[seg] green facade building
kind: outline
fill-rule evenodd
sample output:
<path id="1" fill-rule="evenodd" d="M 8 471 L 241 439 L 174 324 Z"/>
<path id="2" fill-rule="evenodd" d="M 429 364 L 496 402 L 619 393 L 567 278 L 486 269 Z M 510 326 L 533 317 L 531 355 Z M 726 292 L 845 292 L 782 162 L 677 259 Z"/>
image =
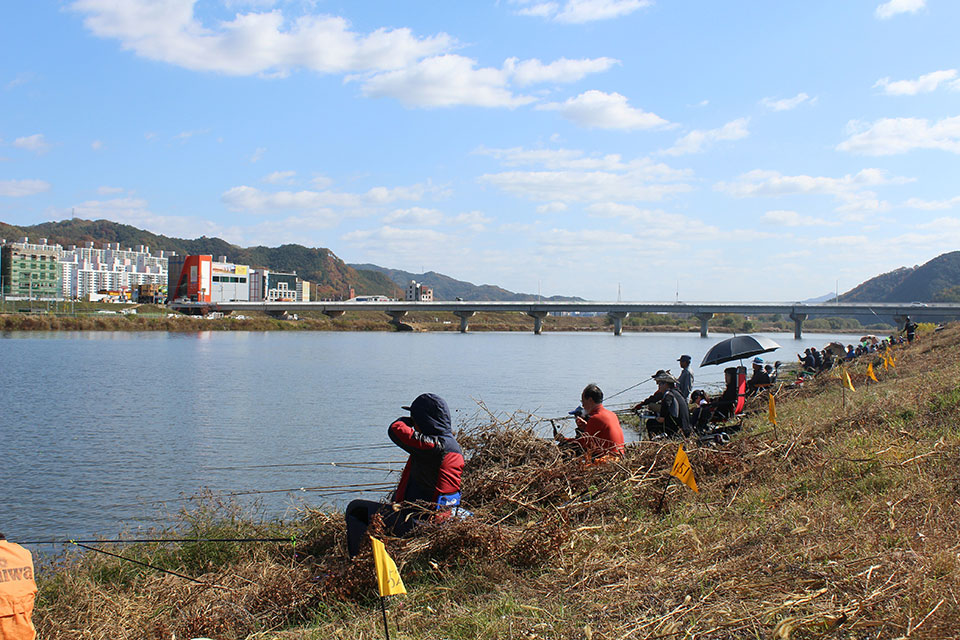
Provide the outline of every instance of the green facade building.
<path id="1" fill-rule="evenodd" d="M 59 264 L 59 247 L 43 244 L 15 243 L 5 243 L 0 250 L 0 286 L 4 295 L 25 298 L 58 298 L 61 294 L 61 272 Z"/>

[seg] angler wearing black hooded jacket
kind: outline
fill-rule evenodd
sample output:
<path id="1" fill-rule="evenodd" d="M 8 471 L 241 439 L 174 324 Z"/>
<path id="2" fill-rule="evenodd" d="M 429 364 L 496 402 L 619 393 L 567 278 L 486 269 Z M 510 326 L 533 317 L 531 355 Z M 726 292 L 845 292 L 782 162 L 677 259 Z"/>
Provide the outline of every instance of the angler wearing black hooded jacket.
<path id="1" fill-rule="evenodd" d="M 348 505 L 345 515 L 347 527 L 348 551 L 351 557 L 357 555 L 373 513 L 380 513 L 388 530 L 399 536 L 405 535 L 421 520 L 447 517 L 448 509 L 460 505 L 461 476 L 464 464 L 462 452 L 452 432 L 451 414 L 444 400 L 435 394 L 421 394 L 407 409 L 412 415 L 396 419 L 388 429 L 388 435 L 393 442 L 410 454 L 391 504 L 366 500 L 354 500 Z"/>

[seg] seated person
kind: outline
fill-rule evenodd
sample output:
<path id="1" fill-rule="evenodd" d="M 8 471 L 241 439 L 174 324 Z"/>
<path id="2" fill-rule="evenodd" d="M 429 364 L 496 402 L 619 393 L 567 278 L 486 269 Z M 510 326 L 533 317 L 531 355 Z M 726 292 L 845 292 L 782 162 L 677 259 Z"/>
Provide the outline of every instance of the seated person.
<path id="1" fill-rule="evenodd" d="M 760 390 L 768 388 L 771 383 L 769 375 L 764 369 L 764 360 L 760 357 L 755 357 L 752 364 L 753 368 L 752 376 L 747 382 L 747 395 L 756 395 Z"/>
<path id="2" fill-rule="evenodd" d="M 665 372 L 655 377 L 661 398 L 659 415 L 647 421 L 647 432 L 651 437 L 658 436 L 674 437 L 691 435 L 691 427 L 688 404 L 677 388 L 676 378 Z"/>
<path id="3" fill-rule="evenodd" d="M 649 407 L 655 413 L 659 412 L 659 404 L 662 399 L 663 394 L 659 389 L 639 403 L 633 406 L 632 409 L 635 412 L 639 411 L 645 407 Z M 657 377 L 665 374 L 670 375 L 670 370 L 659 370 L 650 377 L 656 382 Z"/>
<path id="4" fill-rule="evenodd" d="M 729 367 L 724 370 L 725 380 L 725 388 L 720 397 L 710 402 L 710 407 L 713 413 L 712 422 L 723 422 L 735 416 L 735 411 L 739 398 L 737 375 L 737 367 Z"/>
<path id="5" fill-rule="evenodd" d="M 582 415 L 575 415 L 577 438 L 568 438 L 558 435 L 557 439 L 562 447 L 587 454 L 594 459 L 609 457 L 623 457 L 625 452 L 623 431 L 617 416 L 602 405 L 603 391 L 595 384 L 591 383 L 584 388 L 581 394 Z"/>
<path id="6" fill-rule="evenodd" d="M 815 372 L 816 368 L 815 361 L 810 348 L 806 348 L 803 356 L 798 353 L 798 358 L 801 363 L 802 369 L 807 372 Z"/>
<path id="7" fill-rule="evenodd" d="M 710 406 L 710 400 L 705 391 L 700 389 L 692 391 L 691 400 L 695 407 L 691 414 L 691 422 L 692 426 L 697 433 L 703 433 L 709 430 L 709 424 L 713 411 Z"/>
<path id="8" fill-rule="evenodd" d="M 390 504 L 359 499 L 350 502 L 345 513 L 348 549 L 351 558 L 358 554 L 373 515 L 379 513 L 387 529 L 399 537 L 405 535 L 421 522 L 449 517 L 449 508 L 458 506 L 460 502 L 461 478 L 464 460 L 460 447 L 453 434 L 451 414 L 445 401 L 435 394 L 420 394 L 409 407 L 401 407 L 410 412 L 410 416 L 399 418 L 388 427 L 388 435 L 395 444 L 407 452 L 409 456 Z"/>

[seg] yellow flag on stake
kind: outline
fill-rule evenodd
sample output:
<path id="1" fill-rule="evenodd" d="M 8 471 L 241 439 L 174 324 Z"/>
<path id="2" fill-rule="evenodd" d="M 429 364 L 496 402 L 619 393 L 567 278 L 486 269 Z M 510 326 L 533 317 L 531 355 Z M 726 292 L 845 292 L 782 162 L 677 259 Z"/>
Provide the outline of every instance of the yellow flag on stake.
<path id="1" fill-rule="evenodd" d="M 868 366 L 867 373 L 868 377 L 873 380 L 873 381 L 878 382 L 878 380 L 875 375 L 875 374 L 872 362 Z"/>
<path id="2" fill-rule="evenodd" d="M 370 537 L 372 545 L 380 596 L 403 594 L 407 593 L 397 568 L 393 560 L 386 551 L 382 542 L 375 538 Z"/>
<path id="3" fill-rule="evenodd" d="M 883 357 L 883 366 L 884 370 L 888 369 L 889 365 L 889 360 L 888 358 L 885 354 Z"/>
<path id="4" fill-rule="evenodd" d="M 699 492 L 689 460 L 681 444 L 676 455 L 674 464 L 671 470 L 670 475 L 677 478 L 689 487 L 695 492 Z"/>
<path id="5" fill-rule="evenodd" d="M 777 416 L 774 396 L 771 392 L 768 397 L 769 397 L 769 410 L 768 414 L 769 416 L 769 420 L 773 425 L 777 426 Z"/>
<path id="6" fill-rule="evenodd" d="M 855 389 L 850 378 L 848 371 L 844 368 L 842 376 L 843 376 L 843 385 L 851 391 L 855 391 Z"/>

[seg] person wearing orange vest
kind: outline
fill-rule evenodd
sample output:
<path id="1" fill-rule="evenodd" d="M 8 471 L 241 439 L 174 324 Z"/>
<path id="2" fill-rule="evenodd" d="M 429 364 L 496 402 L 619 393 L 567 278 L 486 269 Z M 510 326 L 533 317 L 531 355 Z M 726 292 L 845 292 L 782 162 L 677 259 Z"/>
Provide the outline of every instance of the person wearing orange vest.
<path id="1" fill-rule="evenodd" d="M 31 553 L 21 546 L 7 541 L 4 535 L 0 532 L 0 640 L 34 640 L 37 636 L 32 620 L 32 615 L 37 588 L 34 578 L 34 568 Z"/>

